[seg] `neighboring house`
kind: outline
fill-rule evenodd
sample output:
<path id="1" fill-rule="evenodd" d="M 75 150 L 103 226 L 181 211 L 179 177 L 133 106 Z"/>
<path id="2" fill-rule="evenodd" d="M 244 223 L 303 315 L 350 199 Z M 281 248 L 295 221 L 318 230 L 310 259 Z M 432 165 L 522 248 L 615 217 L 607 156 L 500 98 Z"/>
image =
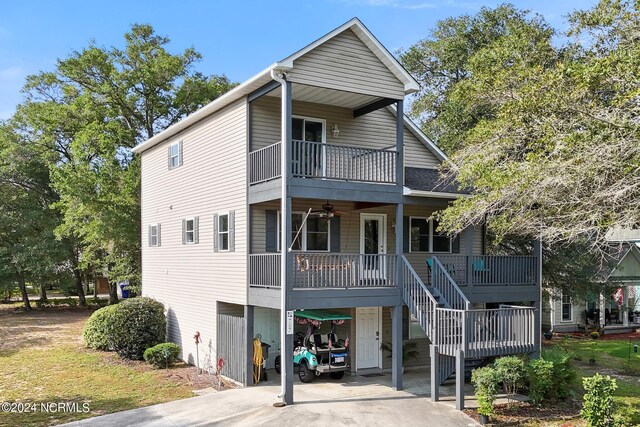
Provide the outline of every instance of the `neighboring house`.
<path id="1" fill-rule="evenodd" d="M 169 338 L 182 346 L 185 361 L 206 363 L 222 356 L 225 360 L 224 374 L 244 383 L 251 384 L 252 340 L 258 333 L 271 346 L 268 367 L 280 350 L 283 360 L 292 360 L 293 334 L 299 327 L 288 320 L 296 309 L 331 309 L 351 314 L 353 319 L 338 327 L 338 335 L 350 338 L 351 368 L 354 374 L 391 369 L 394 387 L 402 389 L 400 350 L 403 339 L 418 340 L 420 357 L 415 363 L 432 366 L 433 399 L 438 399 L 437 386 L 454 372 L 456 363 L 513 353 L 536 353 L 539 349 L 540 254 L 517 257 L 484 256 L 483 227 L 469 228 L 454 239 L 439 233 L 432 214 L 465 193 L 453 184 L 440 182 L 437 169 L 446 157 L 403 113 L 403 97 L 418 90 L 418 84 L 357 18 L 352 20 L 274 65 L 134 149 L 142 158 L 142 293 L 163 302 L 167 309 Z M 293 402 L 293 365 L 283 363 L 284 401 Z M 391 360 L 379 349 L 382 342 L 390 342 L 394 350 Z M 202 338 L 198 351 L 193 338 L 197 330 Z M 515 302 L 526 302 L 526 306 L 506 306 Z M 462 382 L 458 382 L 458 396 L 462 395 Z"/>
<path id="2" fill-rule="evenodd" d="M 632 241 L 619 242 L 609 239 L 613 243 L 617 243 L 616 248 L 619 253 L 614 257 L 614 267 L 607 267 L 607 271 L 602 273 L 602 283 L 608 285 L 607 289 L 614 288 L 613 292 L 609 291 L 591 294 L 583 297 L 564 295 L 560 292 L 549 292 L 543 313 L 543 329 L 558 332 L 571 332 L 597 328 L 601 329 L 605 334 L 630 332 L 640 327 L 640 243 Z"/>

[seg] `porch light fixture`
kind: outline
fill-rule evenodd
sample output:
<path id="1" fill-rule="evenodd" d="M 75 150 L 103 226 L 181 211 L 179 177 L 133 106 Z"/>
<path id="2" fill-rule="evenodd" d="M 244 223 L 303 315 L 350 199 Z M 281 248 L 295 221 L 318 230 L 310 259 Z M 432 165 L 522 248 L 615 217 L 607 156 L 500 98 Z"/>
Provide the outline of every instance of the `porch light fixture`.
<path id="1" fill-rule="evenodd" d="M 339 136 L 340 130 L 337 124 L 335 124 L 331 127 L 331 131 L 333 138 L 337 139 Z"/>

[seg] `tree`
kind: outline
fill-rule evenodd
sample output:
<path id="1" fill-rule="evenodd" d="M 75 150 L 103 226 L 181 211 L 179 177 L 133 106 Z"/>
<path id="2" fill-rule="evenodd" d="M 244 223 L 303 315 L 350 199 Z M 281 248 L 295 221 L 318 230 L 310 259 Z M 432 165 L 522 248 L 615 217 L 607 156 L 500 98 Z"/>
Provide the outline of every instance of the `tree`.
<path id="1" fill-rule="evenodd" d="M 31 147 L 24 143 L 11 127 L 5 124 L 0 127 L 0 213 L 0 278 L 8 282 L 17 282 L 26 310 L 31 308 L 26 286 L 27 282 L 38 283 L 51 282 L 62 279 L 70 273 L 66 256 L 67 242 L 55 238 L 54 230 L 60 223 L 60 218 L 49 206 L 57 199 L 49 184 L 49 172 L 47 166 L 41 160 L 39 155 L 31 150 Z"/>
<path id="2" fill-rule="evenodd" d="M 546 246 L 558 249 L 577 243 L 606 259 L 610 246 L 605 237 L 608 230 L 618 227 L 626 228 L 637 227 L 640 215 L 640 128 L 638 113 L 640 109 L 640 45 L 637 40 L 640 23 L 637 3 L 618 0 L 603 0 L 591 10 L 572 13 L 569 19 L 571 26 L 568 34 L 572 39 L 559 49 L 551 43 L 552 30 L 539 32 L 547 24 L 515 27 L 470 53 L 466 78 L 455 82 L 442 94 L 444 105 L 460 106 L 463 116 L 473 118 L 460 132 L 458 141 L 451 144 L 449 174 L 456 176 L 460 183 L 473 189 L 471 197 L 457 200 L 441 216 L 441 228 L 454 232 L 486 220 L 498 241 L 510 237 L 542 239 Z M 444 125 L 456 127 L 455 120 Z"/>
<path id="3" fill-rule="evenodd" d="M 109 279 L 111 286 L 110 301 L 117 301 L 116 284 L 127 279 L 133 287 L 140 283 L 140 160 L 132 155 L 131 148 L 181 119 L 234 86 L 225 76 L 207 76 L 193 71 L 194 64 L 202 57 L 192 47 L 179 54 L 171 54 L 165 49 L 170 39 L 156 35 L 150 25 L 133 25 L 131 31 L 125 34 L 125 49 L 98 47 L 94 44 L 58 62 L 55 70 L 28 77 L 25 87 L 27 101 L 17 109 L 20 131 L 45 149 L 53 187 L 60 196 L 54 206 L 62 213 L 62 223 L 57 229 L 58 236 L 74 239 L 79 243 L 75 272 L 78 283 L 82 281 L 81 269 L 95 268 Z"/>

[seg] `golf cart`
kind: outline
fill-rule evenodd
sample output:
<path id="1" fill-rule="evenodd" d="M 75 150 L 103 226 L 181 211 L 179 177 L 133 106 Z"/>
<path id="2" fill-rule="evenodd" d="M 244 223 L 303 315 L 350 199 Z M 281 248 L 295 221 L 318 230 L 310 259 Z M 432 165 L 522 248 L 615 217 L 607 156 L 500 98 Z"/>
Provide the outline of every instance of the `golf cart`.
<path id="1" fill-rule="evenodd" d="M 294 365 L 297 369 L 300 380 L 305 383 L 311 382 L 315 376 L 327 373 L 334 379 L 340 379 L 344 376 L 344 372 L 349 370 L 349 340 L 338 339 L 336 332 L 336 327 L 351 319 L 352 316 L 324 310 L 304 310 L 295 312 L 297 324 L 306 325 L 306 333 L 298 332 L 295 337 L 293 357 Z M 323 334 L 319 332 L 323 322 L 330 324 L 329 332 Z M 275 359 L 276 371 L 280 372 L 280 355 Z"/>

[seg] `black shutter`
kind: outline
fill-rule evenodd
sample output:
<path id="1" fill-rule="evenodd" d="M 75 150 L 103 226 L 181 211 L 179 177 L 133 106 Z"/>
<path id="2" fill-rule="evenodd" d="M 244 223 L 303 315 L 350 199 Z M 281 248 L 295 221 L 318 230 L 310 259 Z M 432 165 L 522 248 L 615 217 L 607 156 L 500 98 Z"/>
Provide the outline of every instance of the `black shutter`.
<path id="1" fill-rule="evenodd" d="M 265 212 L 266 216 L 265 238 L 266 248 L 266 252 L 277 252 L 277 242 L 278 238 L 277 231 L 277 222 L 278 218 L 277 211 L 273 210 L 268 210 Z"/>
<path id="2" fill-rule="evenodd" d="M 330 241 L 330 252 L 336 252 L 336 253 L 340 252 L 340 217 L 335 216 L 329 221 Z"/>
<path id="3" fill-rule="evenodd" d="M 410 252 L 410 218 L 406 216 L 404 217 L 403 218 L 403 252 L 406 253 Z"/>

